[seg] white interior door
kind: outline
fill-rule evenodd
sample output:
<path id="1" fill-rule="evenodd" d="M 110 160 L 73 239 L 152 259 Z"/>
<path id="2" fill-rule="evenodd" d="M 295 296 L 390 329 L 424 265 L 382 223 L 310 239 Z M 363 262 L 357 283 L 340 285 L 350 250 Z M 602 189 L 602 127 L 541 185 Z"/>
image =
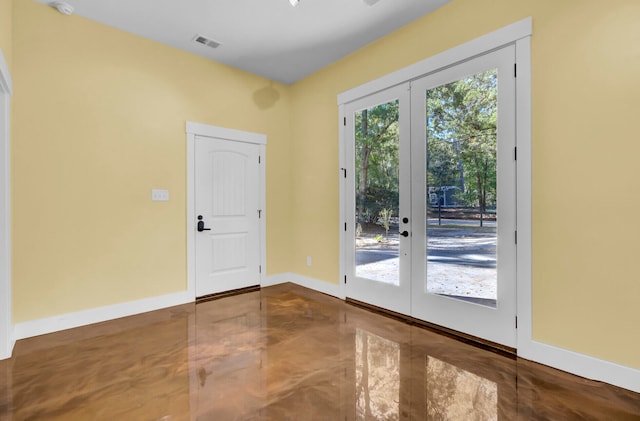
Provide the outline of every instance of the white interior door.
<path id="1" fill-rule="evenodd" d="M 261 219 L 260 198 L 261 175 L 260 170 L 260 145 L 215 138 L 195 136 L 195 235 L 196 259 L 195 263 L 196 293 L 198 297 L 260 284 L 260 223 Z"/>
<path id="2" fill-rule="evenodd" d="M 410 201 L 410 106 L 409 84 L 403 84 L 346 105 L 345 135 L 347 168 L 354 170 L 347 172 L 345 210 L 348 219 L 345 227 L 347 272 L 346 297 L 389 309 L 402 314 L 410 314 L 411 239 L 409 235 Z"/>
<path id="3" fill-rule="evenodd" d="M 516 206 L 515 77 L 514 73 L 515 47 L 509 46 L 424 77 L 412 83 L 412 206 L 413 222 L 412 315 L 417 318 L 511 347 L 516 346 Z"/>

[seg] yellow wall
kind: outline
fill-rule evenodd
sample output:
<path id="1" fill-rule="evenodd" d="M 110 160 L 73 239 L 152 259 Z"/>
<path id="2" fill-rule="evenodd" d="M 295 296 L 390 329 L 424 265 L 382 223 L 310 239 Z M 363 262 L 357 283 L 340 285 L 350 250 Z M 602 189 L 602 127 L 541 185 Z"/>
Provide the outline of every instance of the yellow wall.
<path id="1" fill-rule="evenodd" d="M 11 72 L 12 69 L 12 9 L 13 7 L 12 0 L 0 0 L 0 49 L 2 52 Z"/>
<path id="2" fill-rule="evenodd" d="M 288 272 L 288 243 L 282 235 L 289 225 L 289 117 L 290 103 L 287 89 L 283 85 L 75 16 L 63 16 L 51 8 L 32 1 L 14 1 L 14 91 L 12 131 L 14 323 L 186 290 L 186 183 L 185 120 L 267 134 L 267 153 L 268 273 Z M 171 199 L 168 203 L 150 201 L 151 188 L 169 188 Z M 280 97 L 272 107 L 262 101 L 265 88 L 274 89 Z"/>
<path id="3" fill-rule="evenodd" d="M 536 340 L 640 369 L 640 338 L 635 334 L 640 318 L 640 284 L 636 265 L 640 227 L 633 219 L 640 206 L 640 188 L 636 179 L 638 157 L 640 153 L 636 124 L 640 111 L 640 24 L 640 3 L 635 0 L 617 0 L 605 2 L 597 0 L 455 0 L 448 5 L 309 77 L 292 86 L 292 136 L 293 142 L 292 229 L 291 271 L 333 283 L 339 280 L 338 253 L 338 159 L 337 94 L 529 16 L 533 16 L 534 34 L 532 39 L 533 111 L 533 328 Z M 314 265 L 308 268 L 303 261 L 308 254 L 314 257 Z"/>

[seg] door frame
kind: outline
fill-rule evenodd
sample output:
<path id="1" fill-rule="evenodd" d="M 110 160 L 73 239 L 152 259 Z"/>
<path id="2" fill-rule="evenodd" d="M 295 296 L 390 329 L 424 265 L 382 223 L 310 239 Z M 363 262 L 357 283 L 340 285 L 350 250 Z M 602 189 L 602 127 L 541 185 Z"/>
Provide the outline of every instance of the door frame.
<path id="1" fill-rule="evenodd" d="M 0 360 L 10 358 L 12 353 L 15 342 L 12 319 L 11 234 L 11 202 L 10 145 L 10 98 L 12 94 L 12 81 L 7 64 L 1 49 L 0 52 Z"/>
<path id="2" fill-rule="evenodd" d="M 187 294 L 195 300 L 196 296 L 196 241 L 195 182 L 195 140 L 197 136 L 221 139 L 233 142 L 241 142 L 255 144 L 260 146 L 260 155 L 261 159 L 259 171 L 259 205 L 262 210 L 262 215 L 259 221 L 259 239 L 261 271 L 259 275 L 261 286 L 266 276 L 266 220 L 267 216 L 266 203 L 266 153 L 267 135 L 261 134 L 186 121 L 187 171 L 186 223 L 187 233 Z"/>
<path id="3" fill-rule="evenodd" d="M 345 285 L 347 268 L 346 249 L 349 244 L 345 234 L 344 226 L 349 220 L 349 211 L 346 207 L 346 172 L 355 170 L 348 166 L 346 156 L 347 135 L 344 124 L 346 104 L 388 88 L 420 78 L 454 65 L 509 45 L 515 45 L 516 51 L 515 63 L 517 67 L 516 90 L 516 141 L 518 161 L 517 166 L 517 195 L 516 202 L 518 241 L 516 253 L 516 313 L 518 324 L 516 334 L 516 346 L 519 355 L 529 354 L 532 343 L 532 307 L 531 244 L 532 238 L 531 225 L 531 52 L 532 18 L 529 17 L 509 25 L 409 66 L 339 94 L 337 98 L 339 117 L 339 161 L 341 174 L 345 174 L 339 178 L 340 206 L 340 277 L 343 297 L 346 293 Z"/>

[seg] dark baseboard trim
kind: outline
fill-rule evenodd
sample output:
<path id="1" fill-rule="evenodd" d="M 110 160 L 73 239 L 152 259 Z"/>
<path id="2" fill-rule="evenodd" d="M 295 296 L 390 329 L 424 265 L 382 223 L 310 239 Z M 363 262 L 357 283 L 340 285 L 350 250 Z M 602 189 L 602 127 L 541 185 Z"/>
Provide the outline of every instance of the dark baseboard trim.
<path id="1" fill-rule="evenodd" d="M 199 297 L 196 297 L 196 304 L 228 297 L 242 294 L 252 292 L 260 291 L 261 288 L 260 285 L 256 285 L 247 287 L 218 293 L 211 294 Z"/>
<path id="2" fill-rule="evenodd" d="M 517 353 L 516 349 L 470 335 L 428 322 L 395 312 L 350 298 L 346 298 L 344 302 L 391 318 L 435 332 L 468 344 L 511 357 L 516 357 Z"/>

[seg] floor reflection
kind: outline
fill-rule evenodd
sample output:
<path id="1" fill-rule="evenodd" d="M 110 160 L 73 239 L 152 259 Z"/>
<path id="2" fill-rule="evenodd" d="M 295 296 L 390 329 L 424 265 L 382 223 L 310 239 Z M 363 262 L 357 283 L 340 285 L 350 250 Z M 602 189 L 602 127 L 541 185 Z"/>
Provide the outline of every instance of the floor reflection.
<path id="1" fill-rule="evenodd" d="M 18 342 L 12 359 L 0 362 L 0 420 L 410 420 L 640 420 L 640 394 L 585 380 L 539 365 L 486 351 L 438 334 L 363 310 L 322 294 L 287 284 L 196 305 L 185 305 Z"/>
<path id="2" fill-rule="evenodd" d="M 373 419 L 388 420 L 399 420 L 400 370 L 400 348 L 399 344 L 368 332 L 361 329 L 356 329 L 355 336 L 355 347 L 356 409 L 356 419 L 361 420 Z"/>
<path id="3" fill-rule="evenodd" d="M 195 316 L 195 325 L 196 345 L 190 358 L 193 362 L 191 370 L 191 392 L 196 398 L 192 400 L 192 411 L 198 414 L 197 419 L 232 419 L 239 416 L 245 419 L 258 414 L 263 403 L 264 373 L 262 362 L 263 339 L 261 333 L 262 318 L 259 311 L 255 311 L 255 304 L 259 304 L 259 300 L 255 300 L 254 305 L 237 307 L 237 311 L 242 313 L 238 316 L 218 318 L 213 313 L 196 311 Z M 243 396 L 242 402 L 237 400 L 236 396 Z M 193 381 L 195 373 L 197 381 Z"/>
<path id="4" fill-rule="evenodd" d="M 433 357 L 426 356 L 425 368 L 426 372 L 426 418 L 441 420 L 472 420 L 498 420 L 498 388 L 496 383 Z"/>

